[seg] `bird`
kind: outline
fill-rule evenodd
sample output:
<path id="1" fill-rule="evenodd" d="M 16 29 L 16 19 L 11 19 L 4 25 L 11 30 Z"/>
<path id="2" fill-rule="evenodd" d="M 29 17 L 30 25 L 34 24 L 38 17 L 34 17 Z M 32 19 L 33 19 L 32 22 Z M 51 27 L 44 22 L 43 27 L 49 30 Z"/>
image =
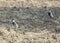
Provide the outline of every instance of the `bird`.
<path id="1" fill-rule="evenodd" d="M 19 27 L 19 26 L 15 20 L 13 18 L 12 20 L 12 25 L 17 27 L 18 29 Z"/>
<path id="2" fill-rule="evenodd" d="M 47 12 L 49 13 L 48 14 L 50 18 L 53 18 L 54 17 L 51 10 Z"/>

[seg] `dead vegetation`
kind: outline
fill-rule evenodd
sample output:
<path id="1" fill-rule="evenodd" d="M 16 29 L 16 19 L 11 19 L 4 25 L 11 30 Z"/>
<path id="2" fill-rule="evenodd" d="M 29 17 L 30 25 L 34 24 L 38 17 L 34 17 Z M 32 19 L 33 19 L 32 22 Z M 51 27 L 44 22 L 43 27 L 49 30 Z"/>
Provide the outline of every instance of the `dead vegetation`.
<path id="1" fill-rule="evenodd" d="M 60 1 L 58 0 L 1 0 L 0 3 L 0 7 L 14 7 L 12 6 L 21 7 L 39 7 L 43 6 L 54 7 L 60 7 Z"/>
<path id="2" fill-rule="evenodd" d="M 4 27 L 0 27 L 0 43 L 60 43 L 60 32 L 59 34 L 53 33 L 52 33 L 49 31 L 45 30 L 41 31 L 38 33 L 32 32 L 28 32 L 17 30 L 15 31 L 14 29 L 10 28 L 9 32 L 8 29 Z M 24 32 L 24 33 L 23 34 L 23 32 Z"/>

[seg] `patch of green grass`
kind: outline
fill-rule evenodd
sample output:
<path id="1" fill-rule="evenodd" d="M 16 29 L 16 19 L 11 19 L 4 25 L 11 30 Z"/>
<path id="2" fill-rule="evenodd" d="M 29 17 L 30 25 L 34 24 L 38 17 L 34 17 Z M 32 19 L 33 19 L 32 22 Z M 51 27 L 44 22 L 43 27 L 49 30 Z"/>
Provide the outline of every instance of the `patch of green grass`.
<path id="1" fill-rule="evenodd" d="M 6 14 L 2 13 L 0 13 L 0 18 L 4 18 L 4 19 L 8 16 Z"/>
<path id="2" fill-rule="evenodd" d="M 34 40 L 33 43 L 39 43 L 39 41 Z"/>
<path id="3" fill-rule="evenodd" d="M 60 17 L 57 18 L 60 20 Z"/>

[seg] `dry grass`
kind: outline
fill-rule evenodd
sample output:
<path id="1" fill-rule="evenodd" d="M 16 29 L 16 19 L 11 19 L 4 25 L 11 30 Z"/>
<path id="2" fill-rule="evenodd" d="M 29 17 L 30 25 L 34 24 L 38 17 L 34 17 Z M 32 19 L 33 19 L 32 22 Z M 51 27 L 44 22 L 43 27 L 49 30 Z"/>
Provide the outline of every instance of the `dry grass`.
<path id="1" fill-rule="evenodd" d="M 0 27 L 0 43 L 60 43 L 60 33 L 55 34 L 57 33 L 53 33 L 47 30 L 40 31 L 39 33 L 31 32 L 24 32 L 26 31 L 11 29 L 13 28 Z M 20 7 L 28 7 L 26 6 L 31 7 L 38 7 L 42 6 L 55 7 L 60 7 L 59 4 L 60 6 L 60 1 L 55 1 L 41 0 L 4 0 L 2 1 L 0 0 L 0 7 L 11 7 L 15 6 Z M 1 15 L 0 14 L 0 16 L 1 16 Z"/>
<path id="2" fill-rule="evenodd" d="M 2 27 L 0 27 L 0 43 L 60 43 L 60 32 L 59 34 L 51 33 L 50 31 L 44 30 L 39 33 L 30 32 L 26 32 L 18 30 L 10 29 L 9 27 L 9 29 Z"/>
<path id="3" fill-rule="evenodd" d="M 60 1 L 58 0 L 0 0 L 0 7 L 11 7 L 15 6 L 20 7 L 28 7 L 26 6 L 31 7 L 38 7 L 42 6 L 55 7 L 60 7 Z"/>

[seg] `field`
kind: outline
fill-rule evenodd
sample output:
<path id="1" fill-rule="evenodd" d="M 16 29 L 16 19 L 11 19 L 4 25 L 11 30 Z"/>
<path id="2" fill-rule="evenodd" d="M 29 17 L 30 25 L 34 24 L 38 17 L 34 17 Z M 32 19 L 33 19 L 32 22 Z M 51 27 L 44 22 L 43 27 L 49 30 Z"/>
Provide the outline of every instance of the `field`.
<path id="1" fill-rule="evenodd" d="M 58 0 L 0 0 L 0 43 L 60 43 L 60 1 Z M 19 26 L 19 28 L 18 28 L 14 25 L 12 25 L 11 20 L 14 19 Z M 51 10 L 54 17 L 52 18 L 49 17 L 48 12 L 50 10 Z"/>

